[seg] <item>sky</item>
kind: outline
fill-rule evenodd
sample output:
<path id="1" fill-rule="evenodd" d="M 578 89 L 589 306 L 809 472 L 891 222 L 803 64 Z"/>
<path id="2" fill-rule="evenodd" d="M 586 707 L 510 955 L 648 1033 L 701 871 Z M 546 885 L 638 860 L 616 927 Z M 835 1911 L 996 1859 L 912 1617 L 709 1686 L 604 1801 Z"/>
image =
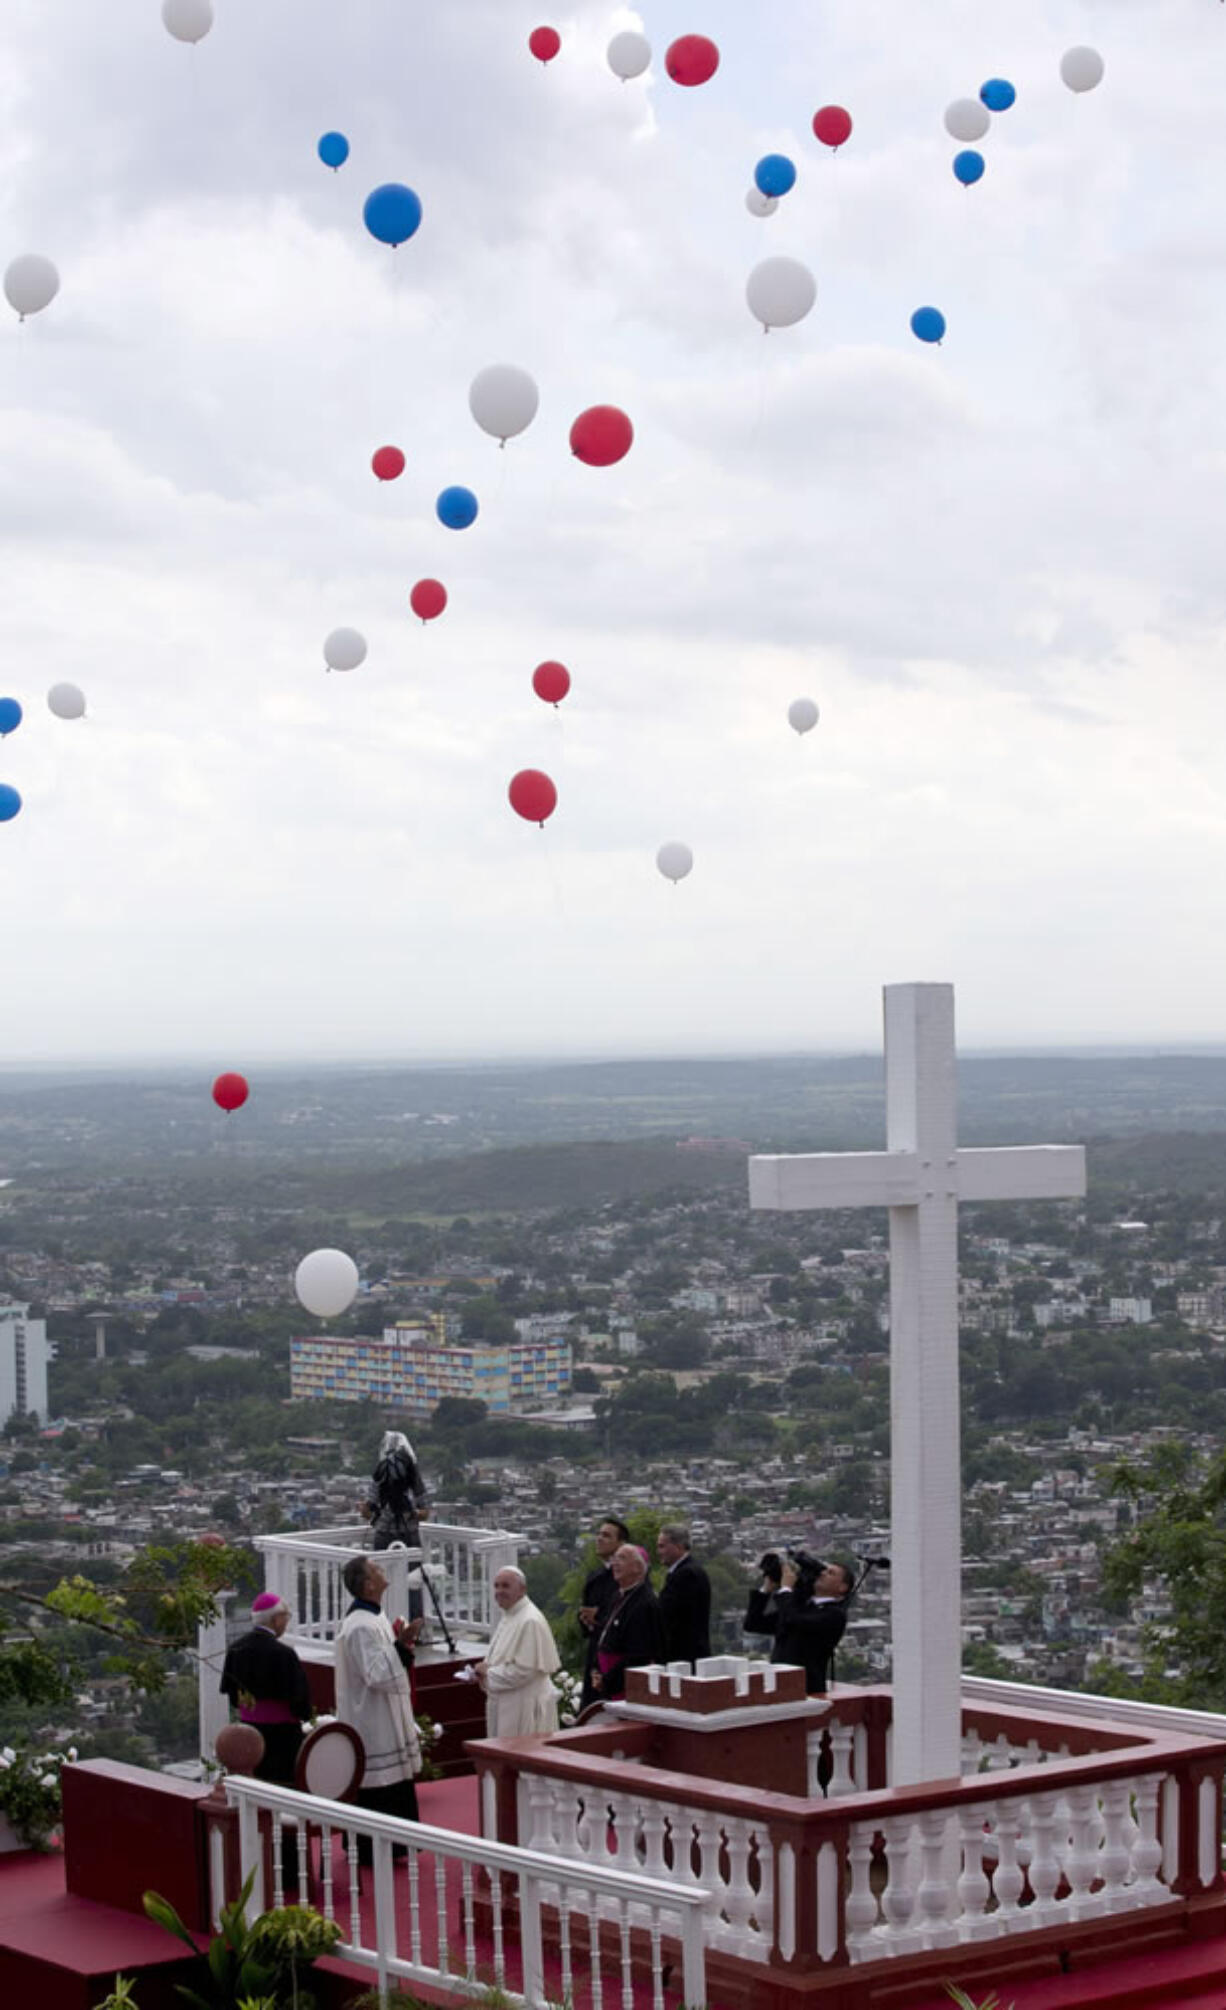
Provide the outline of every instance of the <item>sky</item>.
<path id="1" fill-rule="evenodd" d="M 23 325 L 0 303 L 0 491 L 5 633 L 0 689 L 26 708 L 0 759 L 24 806 L 0 831 L 0 1059 L 6 1065 L 200 1058 L 205 1064 L 861 1049 L 877 1043 L 884 982 L 952 981 L 970 1047 L 1226 1038 L 1226 563 L 1226 120 L 1226 8 L 1205 0 L 800 0 L 766 9 L 724 0 L 625 8 L 511 0 L 217 0 L 213 31 L 193 49 L 166 34 L 157 0 L 8 0 L 0 33 L 0 265 L 29 250 L 55 259 L 60 296 Z M 469 417 L 469 381 L 496 361 L 529 369 L 541 389 L 536 422 L 502 450 Z M 971 190 L 954 180 L 944 106 L 1002 75 L 1019 94 L 982 144 L 988 171 Z M 818 302 L 803 323 L 765 336 L 744 302 L 751 267 L 781 252 L 811 266 Z M 616 467 L 588 468 L 568 451 L 572 419 L 598 402 L 629 413 L 636 442 Z M 362 202 L 386 180 L 416 189 L 424 221 L 397 252 L 366 233 Z M 664 73 L 663 51 L 679 33 L 707 33 L 722 53 L 710 84 L 681 90 Z M 745 209 L 755 161 L 775 150 L 795 159 L 798 184 L 767 220 Z M 514 816 L 506 787 L 527 766 L 552 775 L 560 803 L 543 830 Z M 655 51 L 647 78 L 619 84 L 604 49 L 622 27 L 641 27 Z M 1060 55 L 1085 42 L 1104 55 L 1102 86 L 1077 96 L 1060 83 Z M 346 624 L 369 642 L 359 670 L 327 674 L 322 640 Z M 531 670 L 547 657 L 569 666 L 573 690 L 557 712 L 533 696 Z M 433 502 L 453 482 L 480 498 L 471 530 L 444 529 Z M 816 108 L 845 104 L 855 131 L 834 156 L 811 133 Z M 448 585 L 447 613 L 424 627 L 407 602 L 423 575 Z M 85 720 L 54 719 L 45 692 L 64 679 L 86 692 Z M 692 847 L 693 873 L 674 886 L 654 862 L 668 840 Z M 910 313 L 932 303 L 947 316 L 939 348 L 913 338 Z M 529 30 L 551 19 L 563 49 L 547 68 L 527 52 Z M 369 457 L 383 443 L 404 449 L 405 476 L 377 483 Z M 344 131 L 351 157 L 334 175 L 315 154 L 324 131 Z M 822 716 L 803 739 L 786 722 L 802 695 Z"/>

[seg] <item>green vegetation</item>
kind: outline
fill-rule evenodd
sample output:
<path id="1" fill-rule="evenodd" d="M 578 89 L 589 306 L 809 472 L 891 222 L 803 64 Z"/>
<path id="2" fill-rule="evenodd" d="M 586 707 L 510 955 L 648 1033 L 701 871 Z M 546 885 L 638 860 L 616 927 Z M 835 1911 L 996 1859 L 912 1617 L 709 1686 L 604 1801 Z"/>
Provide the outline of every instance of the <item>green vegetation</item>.
<path id="1" fill-rule="evenodd" d="M 147 1916 L 187 1946 L 202 1964 L 202 1990 L 178 1983 L 175 1990 L 196 2010 L 240 2010 L 256 2001 L 297 2010 L 313 2000 L 302 1991 L 300 1979 L 318 1957 L 330 1952 L 343 1937 L 340 1926 L 308 1907 L 292 1906 L 265 1912 L 249 1923 L 245 1915 L 256 1873 L 251 1872 L 236 1899 L 219 1910 L 219 1930 L 211 1940 L 206 1954 L 198 1956 L 197 1942 L 172 1904 L 157 1893 L 145 1892 L 143 1902 Z"/>
<path id="2" fill-rule="evenodd" d="M 1177 1705 L 1221 1711 L 1226 1707 L 1226 1451 L 1202 1466 L 1183 1444 L 1173 1442 L 1158 1446 L 1143 1465 L 1123 1464 L 1116 1475 L 1116 1491 L 1132 1505 L 1136 1520 L 1128 1536 L 1110 1550 L 1104 1565 L 1104 1593 L 1120 1607 L 1142 1590 L 1148 1578 L 1160 1579 L 1171 1601 L 1170 1617 L 1145 1627 L 1145 1674 L 1134 1682 L 1101 1663 L 1092 1672 L 1090 1686 L 1102 1693 L 1140 1696 Z"/>

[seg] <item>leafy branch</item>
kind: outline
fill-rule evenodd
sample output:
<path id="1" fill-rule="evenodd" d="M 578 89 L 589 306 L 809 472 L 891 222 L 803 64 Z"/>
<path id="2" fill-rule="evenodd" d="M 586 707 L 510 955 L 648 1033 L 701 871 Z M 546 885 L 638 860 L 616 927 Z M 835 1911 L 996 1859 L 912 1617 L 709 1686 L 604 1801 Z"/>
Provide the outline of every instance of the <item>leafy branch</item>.
<path id="1" fill-rule="evenodd" d="M 39 1705 L 68 1701 L 74 1693 L 77 1660 L 71 1648 L 72 1629 L 81 1628 L 114 1643 L 107 1670 L 127 1677 L 136 1687 L 152 1694 L 163 1688 L 175 1654 L 193 1652 L 199 1626 L 217 1615 L 219 1592 L 251 1580 L 254 1565 L 246 1552 L 230 1546 L 186 1542 L 148 1547 L 134 1561 L 115 1588 L 103 1588 L 81 1574 L 64 1579 L 44 1595 L 21 1583 L 0 1583 L 0 1609 L 7 1608 L 14 1623 L 24 1622 L 26 1637 L 0 1647 L 0 1700 Z M 53 1623 L 40 1627 L 34 1623 L 37 1615 Z"/>

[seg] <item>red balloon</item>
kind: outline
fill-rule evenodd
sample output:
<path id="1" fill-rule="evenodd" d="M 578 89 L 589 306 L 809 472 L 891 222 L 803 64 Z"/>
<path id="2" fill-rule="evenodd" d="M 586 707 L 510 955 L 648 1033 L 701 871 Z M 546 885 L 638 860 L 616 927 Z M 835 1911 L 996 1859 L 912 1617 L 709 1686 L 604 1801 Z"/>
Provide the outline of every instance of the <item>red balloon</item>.
<path id="1" fill-rule="evenodd" d="M 525 820 L 539 823 L 541 827 L 557 806 L 557 792 L 553 781 L 542 771 L 528 769 L 519 772 L 513 777 L 508 789 L 508 798 L 513 809 Z"/>
<path id="2" fill-rule="evenodd" d="M 573 423 L 570 433 L 570 445 L 573 454 L 586 464 L 600 467 L 612 465 L 624 458 L 633 443 L 634 435 L 633 427 L 627 415 L 617 407 L 602 405 L 588 408 Z"/>
<path id="3" fill-rule="evenodd" d="M 375 451 L 371 464 L 374 474 L 382 481 L 390 481 L 398 478 L 403 472 L 406 464 L 404 452 L 394 446 L 384 446 Z"/>
<path id="4" fill-rule="evenodd" d="M 418 580 L 411 591 L 410 603 L 413 610 L 424 623 L 441 615 L 447 604 L 447 591 L 441 583 L 432 579 Z"/>
<path id="5" fill-rule="evenodd" d="M 814 116 L 812 123 L 814 134 L 821 143 L 835 150 L 849 138 L 853 128 L 853 122 L 847 111 L 839 106 L 831 105 L 820 108 Z"/>
<path id="6" fill-rule="evenodd" d="M 533 673 L 532 682 L 535 693 L 544 701 L 556 706 L 567 694 L 572 683 L 568 670 L 561 663 L 549 660 L 540 664 Z"/>
<path id="7" fill-rule="evenodd" d="M 249 1095 L 249 1087 L 245 1078 L 237 1072 L 224 1072 L 216 1078 L 212 1087 L 212 1097 L 219 1108 L 228 1113 L 236 1110 L 244 1105 Z"/>
<path id="8" fill-rule="evenodd" d="M 666 53 L 665 65 L 670 78 L 678 85 L 693 87 L 706 83 L 715 73 L 720 61 L 719 51 L 714 42 L 701 35 L 691 34 L 680 37 L 671 44 Z"/>
<path id="9" fill-rule="evenodd" d="M 531 53 L 545 65 L 555 57 L 561 48 L 561 39 L 559 33 L 551 26 L 542 26 L 533 30 L 529 37 L 528 45 Z"/>

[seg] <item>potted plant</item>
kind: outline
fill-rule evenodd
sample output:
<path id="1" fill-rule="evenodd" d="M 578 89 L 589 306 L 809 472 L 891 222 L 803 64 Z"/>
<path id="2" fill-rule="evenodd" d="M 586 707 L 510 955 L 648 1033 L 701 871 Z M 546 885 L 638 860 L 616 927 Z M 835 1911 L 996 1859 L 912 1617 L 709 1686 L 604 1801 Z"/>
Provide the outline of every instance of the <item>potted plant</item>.
<path id="1" fill-rule="evenodd" d="M 160 1893 L 143 1893 L 144 1910 L 148 1916 L 200 1957 L 203 1991 L 178 1983 L 175 1990 L 195 2010 L 253 2010 L 254 2004 L 289 2004 L 297 2010 L 307 2001 L 299 1979 L 318 1957 L 331 1951 L 343 1937 L 339 1924 L 326 1920 L 310 1907 L 292 1906 L 263 1913 L 249 1923 L 245 1914 L 256 1873 L 250 1872 L 237 1898 L 219 1910 L 219 1929 L 204 1952 L 176 1910 Z"/>

